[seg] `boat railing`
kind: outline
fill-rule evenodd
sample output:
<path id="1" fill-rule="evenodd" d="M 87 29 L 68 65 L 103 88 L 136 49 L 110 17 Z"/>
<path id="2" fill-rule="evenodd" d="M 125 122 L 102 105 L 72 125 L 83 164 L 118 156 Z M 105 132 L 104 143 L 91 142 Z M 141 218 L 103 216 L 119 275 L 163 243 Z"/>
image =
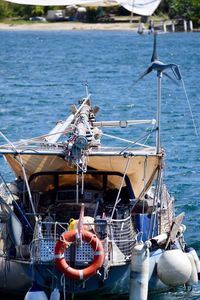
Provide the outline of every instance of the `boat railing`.
<path id="1" fill-rule="evenodd" d="M 69 225 L 68 223 L 52 222 L 42 222 L 39 220 L 36 224 L 35 226 L 33 239 L 30 246 L 30 250 L 31 258 L 33 261 L 44 262 L 53 261 L 54 257 L 54 248 L 56 240 L 60 238 L 61 234 L 66 231 Z"/>
<path id="2" fill-rule="evenodd" d="M 93 230 L 95 235 L 97 235 L 102 242 L 105 252 L 106 262 L 110 265 L 123 264 L 130 260 L 132 250 L 136 242 L 136 232 L 134 229 L 131 218 L 130 216 L 122 220 L 108 219 L 98 219 L 98 223 L 95 219 L 93 223 L 84 224 L 89 228 Z M 35 226 L 34 237 L 30 246 L 31 259 L 35 262 L 50 262 L 54 260 L 54 249 L 56 241 L 61 237 L 62 233 L 68 230 L 68 223 L 38 221 Z M 90 244 L 83 242 L 81 243 L 77 243 L 65 250 L 65 259 L 68 261 L 75 261 L 77 265 L 89 263 L 93 260 L 94 252 Z"/>
<path id="3" fill-rule="evenodd" d="M 122 219 L 112 219 L 110 223 L 109 230 L 109 240 L 111 244 L 110 259 L 111 264 L 116 264 L 123 263 L 130 260 L 132 251 L 137 239 L 137 233 L 135 229 L 134 228 L 131 216 L 126 217 L 128 218 Z"/>
<path id="4" fill-rule="evenodd" d="M 162 233 L 169 232 L 171 228 L 175 215 L 174 214 L 174 198 L 170 196 L 165 185 L 164 184 L 162 192 L 161 199 L 162 206 L 160 212 L 160 216 L 159 220 L 160 224 L 159 223 L 160 229 L 160 233 Z"/>

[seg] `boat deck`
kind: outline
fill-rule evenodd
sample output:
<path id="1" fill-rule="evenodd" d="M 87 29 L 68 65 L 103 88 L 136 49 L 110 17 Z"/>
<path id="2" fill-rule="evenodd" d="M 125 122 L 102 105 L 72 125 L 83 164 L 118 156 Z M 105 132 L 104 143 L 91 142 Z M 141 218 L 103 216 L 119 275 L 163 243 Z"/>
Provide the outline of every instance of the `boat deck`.
<path id="1" fill-rule="evenodd" d="M 157 155 L 156 152 L 156 148 L 154 147 L 131 148 L 117 147 L 92 147 L 87 151 L 87 155 L 90 156 L 126 156 L 124 155 L 131 156 Z M 0 153 L 1 155 L 12 154 L 17 155 L 15 154 L 26 155 L 56 155 L 61 156 L 65 155 L 65 148 L 63 145 L 51 146 L 46 146 L 45 144 L 41 146 L 31 146 L 15 148 L 16 149 L 6 146 L 7 147 L 1 146 L 0 149 Z"/>

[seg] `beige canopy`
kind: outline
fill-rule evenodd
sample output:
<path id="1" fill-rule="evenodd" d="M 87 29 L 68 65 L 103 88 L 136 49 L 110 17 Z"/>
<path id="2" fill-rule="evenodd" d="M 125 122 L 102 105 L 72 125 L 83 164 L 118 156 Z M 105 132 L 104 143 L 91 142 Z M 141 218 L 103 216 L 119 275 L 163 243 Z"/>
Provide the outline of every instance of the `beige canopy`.
<path id="1" fill-rule="evenodd" d="M 87 164 L 89 168 L 101 171 L 115 172 L 119 172 L 123 175 L 125 173 L 127 174 L 130 180 L 135 196 L 138 197 L 144 189 L 147 190 L 152 183 L 157 173 L 158 168 L 162 159 L 162 155 L 158 155 L 151 149 L 140 150 L 132 151 L 130 156 L 126 157 L 119 154 L 114 154 L 108 151 L 103 156 L 101 152 L 89 154 L 87 157 Z M 23 154 L 21 157 L 28 178 L 33 174 L 38 172 L 53 171 L 68 171 L 76 170 L 76 168 L 71 166 L 65 159 L 56 155 L 27 154 Z M 15 173 L 17 177 L 19 176 L 23 178 L 22 168 L 17 155 L 9 154 L 5 154 L 5 157 L 11 167 Z M 50 189 L 52 185 L 52 178 L 44 178 L 44 175 L 41 179 L 40 176 L 35 183 L 35 188 L 41 191 L 44 191 Z M 117 176 L 112 176 L 109 180 L 113 188 L 119 188 L 121 182 L 121 178 Z M 73 184 L 68 175 L 68 179 L 64 178 L 61 184 L 66 186 Z M 71 180 L 74 180 L 72 176 Z"/>

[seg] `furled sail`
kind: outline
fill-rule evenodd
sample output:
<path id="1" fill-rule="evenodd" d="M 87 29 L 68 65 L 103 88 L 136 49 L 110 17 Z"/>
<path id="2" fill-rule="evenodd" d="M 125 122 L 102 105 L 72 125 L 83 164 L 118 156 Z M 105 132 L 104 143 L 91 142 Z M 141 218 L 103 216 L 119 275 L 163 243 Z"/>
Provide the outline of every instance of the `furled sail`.
<path id="1" fill-rule="evenodd" d="M 122 6 L 129 11 L 139 15 L 149 16 L 152 15 L 158 6 L 160 4 L 161 0 L 6 0 L 6 1 L 14 3 L 29 5 L 53 6 L 69 6 L 73 5 L 90 6 L 105 6 L 120 5 Z"/>

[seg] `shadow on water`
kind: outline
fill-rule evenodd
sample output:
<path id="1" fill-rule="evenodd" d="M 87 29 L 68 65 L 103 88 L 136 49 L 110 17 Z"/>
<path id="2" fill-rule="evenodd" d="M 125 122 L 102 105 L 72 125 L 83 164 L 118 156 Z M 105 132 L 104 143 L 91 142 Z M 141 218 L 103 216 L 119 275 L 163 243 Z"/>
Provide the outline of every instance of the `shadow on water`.
<path id="1" fill-rule="evenodd" d="M 150 293 L 147 300 L 199 300 L 200 298 L 200 283 L 197 284 L 197 285 L 190 289 L 182 288 L 181 287 L 175 290 L 171 289 L 173 290 L 166 292 L 155 293 L 157 292 Z M 118 295 L 120 294 L 107 295 L 99 296 L 92 294 L 84 296 L 76 296 L 72 294 L 71 295 L 67 294 L 65 298 L 61 297 L 60 296 L 60 300 L 102 300 L 106 299 L 111 300 L 129 300 L 129 295 Z M 24 296 L 18 296 L 4 293 L 0 292 L 0 300 L 24 300 Z M 50 295 L 48 295 L 48 299 L 50 299 Z"/>

